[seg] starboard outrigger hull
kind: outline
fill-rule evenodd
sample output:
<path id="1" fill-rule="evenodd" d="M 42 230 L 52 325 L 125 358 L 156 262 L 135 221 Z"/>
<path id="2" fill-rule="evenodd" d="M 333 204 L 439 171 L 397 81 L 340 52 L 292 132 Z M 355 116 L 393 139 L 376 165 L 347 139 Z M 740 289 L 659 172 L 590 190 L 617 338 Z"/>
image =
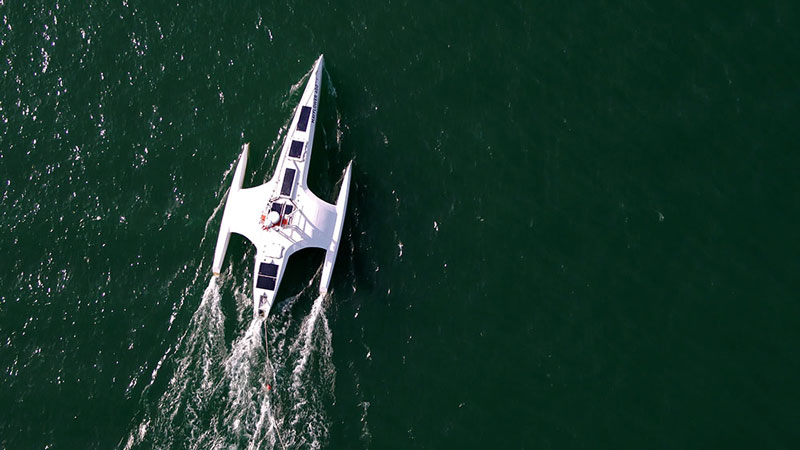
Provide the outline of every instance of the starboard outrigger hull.
<path id="1" fill-rule="evenodd" d="M 238 233 L 252 242 L 257 248 L 253 273 L 253 293 L 254 315 L 264 317 L 268 314 L 285 271 L 286 263 L 293 252 L 310 247 L 323 248 L 326 252 L 320 283 L 320 293 L 327 292 L 339 246 L 347 204 L 351 176 L 352 160 L 347 166 L 336 204 L 327 203 L 311 192 L 307 185 L 307 180 L 317 115 L 324 60 L 321 55 L 316 62 L 289 128 L 274 175 L 270 180 L 259 186 L 243 189 L 242 184 L 248 156 L 249 144 L 245 144 L 235 172 L 224 210 L 212 266 L 213 275 L 219 276 L 231 233 Z"/>

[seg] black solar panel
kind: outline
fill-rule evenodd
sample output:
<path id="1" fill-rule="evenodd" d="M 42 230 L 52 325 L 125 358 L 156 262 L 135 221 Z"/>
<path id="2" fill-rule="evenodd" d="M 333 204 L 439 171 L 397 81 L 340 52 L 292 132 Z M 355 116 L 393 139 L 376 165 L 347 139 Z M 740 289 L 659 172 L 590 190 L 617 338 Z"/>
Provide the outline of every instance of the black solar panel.
<path id="1" fill-rule="evenodd" d="M 288 203 L 285 207 L 284 214 L 287 215 L 291 214 L 291 213 L 293 210 L 293 205 L 289 204 Z"/>
<path id="2" fill-rule="evenodd" d="M 281 195 L 288 196 L 291 194 L 296 173 L 296 170 L 291 168 L 287 168 L 284 175 L 281 190 Z"/>
<path id="3" fill-rule="evenodd" d="M 277 213 L 279 214 L 283 213 L 282 212 L 282 210 L 283 204 L 276 202 L 274 202 L 271 207 L 271 211 L 279 212 Z"/>
<path id="4" fill-rule="evenodd" d="M 262 289 L 271 290 L 275 289 L 276 282 L 276 278 L 259 276 L 257 282 L 257 288 Z"/>
<path id="5" fill-rule="evenodd" d="M 301 156 L 303 148 L 303 144 L 305 144 L 301 141 L 293 140 L 292 141 L 289 152 L 289 156 L 294 158 L 298 158 Z"/>
<path id="6" fill-rule="evenodd" d="M 278 265 L 270 263 L 262 262 L 259 268 L 259 275 L 264 276 L 276 277 L 278 270 Z"/>
<path id="7" fill-rule="evenodd" d="M 300 113 L 300 117 L 298 122 L 297 129 L 300 131 L 306 131 L 311 111 L 311 108 L 307 106 L 303 106 Z"/>

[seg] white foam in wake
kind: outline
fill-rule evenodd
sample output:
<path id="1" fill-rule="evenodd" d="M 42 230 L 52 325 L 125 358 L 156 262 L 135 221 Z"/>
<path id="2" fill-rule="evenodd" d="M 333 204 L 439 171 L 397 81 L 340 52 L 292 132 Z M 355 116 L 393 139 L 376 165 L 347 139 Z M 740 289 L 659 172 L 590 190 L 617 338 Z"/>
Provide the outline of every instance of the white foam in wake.
<path id="1" fill-rule="evenodd" d="M 299 333 L 289 347 L 291 357 L 294 361 L 287 400 L 290 406 L 288 414 L 289 432 L 283 434 L 284 439 L 291 447 L 306 446 L 313 448 L 322 448 L 329 436 L 328 422 L 324 406 L 333 402 L 335 371 L 332 361 L 331 333 L 326 315 L 327 296 L 321 294 L 315 300 L 310 312 L 302 321 Z"/>
<path id="2" fill-rule="evenodd" d="M 224 318 L 220 306 L 220 293 L 216 278 L 212 278 L 205 290 L 200 304 L 197 309 L 186 332 L 180 338 L 173 354 L 174 362 L 174 369 L 164 393 L 159 399 L 152 418 L 145 409 L 141 423 L 133 429 L 126 442 L 125 449 L 140 445 L 150 447 L 170 447 L 180 442 L 181 429 L 198 426 L 208 407 L 214 400 L 215 382 L 221 371 L 220 362 L 225 353 L 224 336 Z M 163 357 L 153 374 L 154 379 L 163 362 Z"/>
<path id="3" fill-rule="evenodd" d="M 316 323 L 321 315 L 326 296 L 320 293 L 313 305 L 310 313 L 304 320 L 301 326 L 300 339 L 293 344 L 292 349 L 296 351 L 299 346 L 300 358 L 293 371 L 293 386 L 299 387 L 302 375 L 305 370 L 310 355 L 313 350 L 313 335 Z M 327 325 L 327 319 L 323 314 L 324 326 L 328 335 L 330 332 Z"/>
<path id="4" fill-rule="evenodd" d="M 214 421 L 214 426 L 202 432 L 193 446 L 197 448 L 242 448 L 250 441 L 261 414 L 258 408 L 260 397 L 263 390 L 263 369 L 265 361 L 261 328 L 263 321 L 259 319 L 253 319 L 242 336 L 236 339 L 222 365 L 224 369 L 217 388 L 221 392 L 225 392 L 224 400 Z"/>
<path id="5" fill-rule="evenodd" d="M 263 371 L 262 383 L 271 385 L 272 390 L 260 389 L 259 413 L 247 448 L 261 448 L 265 446 L 276 448 L 322 448 L 329 437 L 329 426 L 324 407 L 332 403 L 335 372 L 332 362 L 331 333 L 325 313 L 327 298 L 321 295 L 315 299 L 310 312 L 298 322 L 292 318 L 292 310 L 299 294 L 276 309 L 270 321 L 279 326 L 269 330 L 268 358 Z"/>

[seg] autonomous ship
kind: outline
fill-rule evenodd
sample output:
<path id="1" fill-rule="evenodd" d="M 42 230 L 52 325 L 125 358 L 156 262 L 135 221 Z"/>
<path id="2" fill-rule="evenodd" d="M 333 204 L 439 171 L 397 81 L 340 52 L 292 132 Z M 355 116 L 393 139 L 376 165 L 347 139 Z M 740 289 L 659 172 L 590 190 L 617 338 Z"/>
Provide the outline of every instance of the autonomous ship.
<path id="1" fill-rule="evenodd" d="M 253 315 L 266 318 L 274 301 L 290 256 L 297 251 L 307 248 L 321 248 L 326 252 L 323 264 L 319 290 L 324 295 L 328 290 L 341 239 L 351 180 L 352 159 L 346 167 L 336 203 L 332 204 L 320 199 L 309 188 L 307 182 L 318 110 L 324 58 L 321 54 L 315 63 L 299 103 L 296 108 L 281 150 L 276 169 L 270 180 L 258 186 L 247 188 L 242 187 L 250 145 L 244 143 L 226 202 L 212 264 L 213 275 L 219 277 L 231 234 L 236 233 L 246 237 L 256 248 L 252 285 L 253 293 Z"/>

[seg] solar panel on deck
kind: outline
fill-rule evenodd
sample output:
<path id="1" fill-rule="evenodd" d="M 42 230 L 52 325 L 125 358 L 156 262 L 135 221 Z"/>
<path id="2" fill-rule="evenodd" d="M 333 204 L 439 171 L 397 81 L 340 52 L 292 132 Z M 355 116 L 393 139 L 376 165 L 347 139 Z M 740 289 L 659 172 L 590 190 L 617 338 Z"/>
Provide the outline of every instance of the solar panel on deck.
<path id="1" fill-rule="evenodd" d="M 292 141 L 289 152 L 289 156 L 294 158 L 298 158 L 301 156 L 303 147 L 303 143 L 302 141 L 292 140 Z"/>
<path id="2" fill-rule="evenodd" d="M 281 214 L 282 211 L 281 211 L 283 204 L 276 202 L 274 202 L 271 207 L 271 211 L 274 211 L 278 213 L 279 214 Z"/>
<path id="3" fill-rule="evenodd" d="M 287 168 L 284 175 L 281 190 L 281 195 L 288 196 L 291 194 L 295 176 L 296 170 L 291 168 Z"/>
<path id="4" fill-rule="evenodd" d="M 289 204 L 288 203 L 285 207 L 285 209 L 284 214 L 287 215 L 291 214 L 291 213 L 293 210 L 293 205 Z"/>
<path id="5" fill-rule="evenodd" d="M 278 265 L 270 263 L 262 262 L 259 268 L 259 275 L 264 276 L 276 277 L 278 270 Z"/>
<path id="6" fill-rule="evenodd" d="M 260 289 L 274 290 L 276 283 L 276 278 L 259 276 L 258 278 L 256 287 Z"/>
<path id="7" fill-rule="evenodd" d="M 300 131 L 306 131 L 311 111 L 311 108 L 307 106 L 303 106 L 301 110 L 297 128 Z"/>

